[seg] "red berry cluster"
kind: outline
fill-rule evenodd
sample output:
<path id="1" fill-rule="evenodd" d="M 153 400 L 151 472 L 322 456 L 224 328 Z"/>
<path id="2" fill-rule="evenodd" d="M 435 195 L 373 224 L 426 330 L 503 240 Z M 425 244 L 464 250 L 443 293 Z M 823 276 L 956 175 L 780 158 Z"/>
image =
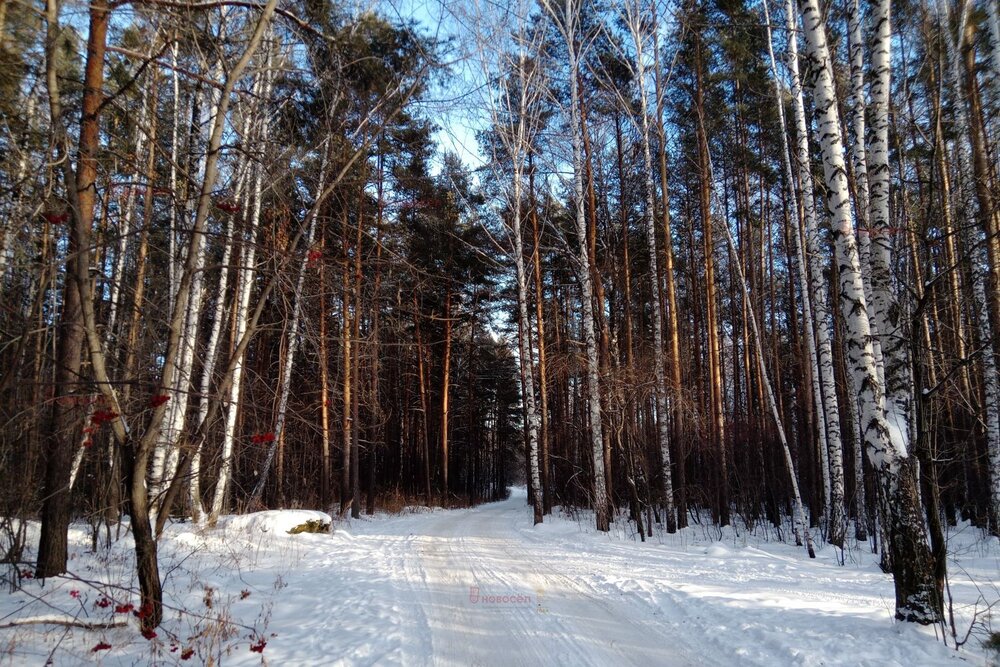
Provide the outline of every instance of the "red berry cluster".
<path id="1" fill-rule="evenodd" d="M 63 224 L 69 220 L 69 211 L 65 211 L 61 213 L 51 212 L 44 213 L 43 216 L 46 221 L 51 224 Z"/>
<path id="2" fill-rule="evenodd" d="M 119 417 L 119 414 L 109 409 L 102 409 L 94 412 L 91 418 L 91 423 L 95 426 L 100 426 L 112 422 Z"/>
<path id="3" fill-rule="evenodd" d="M 170 396 L 165 394 L 160 394 L 152 397 L 149 402 L 150 407 L 154 408 L 154 409 L 164 404 L 170 400 Z"/>

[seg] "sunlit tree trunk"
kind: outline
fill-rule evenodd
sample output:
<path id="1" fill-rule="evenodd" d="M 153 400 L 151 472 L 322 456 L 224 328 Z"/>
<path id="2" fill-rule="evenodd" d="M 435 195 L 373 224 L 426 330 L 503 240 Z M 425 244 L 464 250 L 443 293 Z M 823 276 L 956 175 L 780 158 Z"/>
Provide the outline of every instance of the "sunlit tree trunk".
<path id="1" fill-rule="evenodd" d="M 442 480 L 441 505 L 445 507 L 449 506 L 449 427 L 450 407 L 449 403 L 451 382 L 452 340 L 453 325 L 452 318 L 452 290 L 450 284 L 446 289 L 444 308 L 444 347 L 441 392 L 441 430 L 440 441 Z"/>
<path id="2" fill-rule="evenodd" d="M 891 435 L 885 412 L 883 388 L 876 370 L 859 256 L 852 223 L 843 140 L 825 24 L 817 0 L 799 0 L 807 51 L 807 63 L 812 87 L 822 153 L 823 171 L 828 191 L 827 204 L 831 218 L 841 282 L 841 298 L 846 326 L 849 359 L 860 393 L 861 418 L 864 425 L 866 450 L 876 472 L 888 512 L 886 518 L 896 595 L 896 617 L 901 620 L 928 623 L 938 622 L 942 614 L 942 597 L 936 586 L 919 501 L 914 460 Z"/>
<path id="3" fill-rule="evenodd" d="M 703 42 L 698 38 L 695 47 L 695 112 L 697 116 L 698 166 L 700 176 L 699 189 L 699 204 L 703 228 L 703 254 L 705 265 L 705 322 L 708 352 L 708 379 L 711 441 L 716 454 L 715 498 L 712 506 L 715 517 L 722 526 L 729 525 L 730 510 L 727 447 L 725 429 L 725 402 L 722 375 L 722 357 L 719 330 L 717 293 L 715 271 L 715 233 L 711 202 L 712 189 L 709 148 L 705 116 L 704 87 Z"/>
<path id="4" fill-rule="evenodd" d="M 537 205 L 535 198 L 534 166 L 529 152 L 529 203 L 533 237 L 533 261 L 537 335 L 540 412 L 541 479 L 543 493 L 543 514 L 550 514 L 552 504 L 550 482 L 551 467 L 550 454 L 547 351 L 545 327 L 543 283 L 541 265 L 541 244 Z"/>
<path id="5" fill-rule="evenodd" d="M 543 490 L 540 472 L 539 445 L 540 418 L 536 400 L 535 385 L 531 363 L 530 335 L 531 323 L 528 313 L 527 277 L 525 268 L 521 218 L 522 205 L 521 168 L 515 165 L 513 186 L 511 233 L 513 237 L 514 257 L 517 288 L 519 327 L 519 364 L 525 395 L 525 408 L 527 413 L 529 470 L 531 477 L 532 504 L 535 524 L 542 523 L 543 505 L 542 500 Z M 516 162 L 521 157 L 515 157 Z"/>
<path id="6" fill-rule="evenodd" d="M 870 265 L 872 318 L 878 330 L 883 359 L 885 386 L 885 409 L 892 436 L 901 439 L 895 446 L 902 451 L 912 449 L 911 409 L 913 381 L 911 376 L 906 334 L 902 327 L 900 307 L 891 285 L 892 239 L 893 230 L 890 215 L 890 175 L 888 133 L 888 121 L 891 72 L 890 51 L 891 33 L 890 0 L 878 0 L 872 3 L 870 20 L 874 30 L 871 65 L 872 70 L 870 116 L 872 120 L 868 158 L 870 193 L 869 223 L 871 240 Z"/>
<path id="7" fill-rule="evenodd" d="M 429 507 L 432 503 L 430 453 L 428 426 L 429 404 L 424 352 L 424 346 L 420 323 L 422 316 L 416 294 L 414 294 L 413 299 L 415 336 L 416 340 L 416 347 L 421 413 L 420 437 L 423 468 L 423 483 L 426 503 Z"/>
<path id="8" fill-rule="evenodd" d="M 110 10 L 105 0 L 97 0 L 91 5 L 77 163 L 75 173 L 69 162 L 67 132 L 62 120 L 62 106 L 57 72 L 60 29 L 58 0 L 47 0 L 46 73 L 50 110 L 50 140 L 55 162 L 62 165 L 64 186 L 69 207 L 70 230 L 67 242 L 67 262 L 59 324 L 56 358 L 55 389 L 50 429 L 46 439 L 46 460 L 36 577 L 45 578 L 66 572 L 68 553 L 67 538 L 71 509 L 69 481 L 77 432 L 82 417 L 81 366 L 85 333 L 82 297 L 89 294 L 89 248 L 96 196 L 97 158 L 100 140 L 99 115 L 103 98 L 104 64 Z"/>
<path id="9" fill-rule="evenodd" d="M 680 342 L 680 331 L 674 262 L 674 255 L 667 168 L 667 136 L 663 120 L 663 109 L 666 83 L 661 72 L 658 30 L 654 24 L 654 57 L 655 89 L 657 100 L 655 115 L 659 147 L 658 151 L 662 224 L 664 241 L 664 284 L 666 295 L 668 331 L 670 354 L 670 404 L 673 434 L 672 440 L 677 455 L 673 461 L 675 468 L 678 528 L 687 527 L 686 447 L 682 437 L 683 432 L 681 402 L 682 380 Z"/>
<path id="10" fill-rule="evenodd" d="M 813 404 L 818 424 L 817 430 L 821 448 L 828 446 L 825 413 L 823 409 L 819 367 L 815 342 L 813 301 L 809 275 L 809 259 L 804 251 L 803 232 L 809 227 L 804 223 L 807 216 L 815 226 L 815 209 L 811 175 L 808 168 L 808 139 L 805 135 L 805 119 L 798 68 L 797 46 L 795 34 L 790 31 L 789 48 L 789 68 L 792 74 L 792 97 L 798 141 L 796 146 L 798 171 L 793 170 L 784 112 L 784 101 L 773 50 L 772 36 L 768 6 L 765 1 L 764 8 L 768 39 L 768 49 L 775 91 L 782 141 L 789 199 L 792 203 L 794 226 L 789 235 L 793 240 L 797 262 L 797 274 L 801 296 L 803 316 L 804 344 L 809 365 Z M 830 517 L 830 479 L 828 466 L 824 466 L 824 514 Z M 788 24 L 793 25 L 792 13 L 786 6 Z"/>
<path id="11" fill-rule="evenodd" d="M 236 214 L 228 214 L 227 220 L 220 273 L 218 280 L 211 329 L 203 362 L 198 401 L 196 425 L 200 427 L 204 422 L 208 414 L 212 387 L 221 344 L 222 325 L 227 321 L 226 310 L 226 300 L 229 289 L 229 274 L 233 253 Z M 205 513 L 203 505 L 201 486 L 201 442 L 196 444 L 192 457 L 189 487 L 189 496 L 191 507 L 192 519 L 195 523 L 199 522 Z M 242 191 L 249 172 L 249 163 L 242 168 L 237 180 L 234 197 L 234 203 L 242 200 Z"/>
<path id="12" fill-rule="evenodd" d="M 817 375 L 814 381 L 814 390 L 818 388 L 820 392 L 817 406 L 822 440 L 826 446 L 826 464 L 823 472 L 825 489 L 827 493 L 825 505 L 831 543 L 842 547 L 845 529 L 843 450 L 839 406 L 836 390 L 832 344 L 832 319 L 829 309 L 829 293 L 824 276 L 820 235 L 809 156 L 809 147 L 802 86 L 798 63 L 798 47 L 796 38 L 789 41 L 789 67 L 792 78 L 792 97 L 796 126 L 798 169 L 798 180 L 802 202 L 802 215 L 805 226 L 806 244 L 803 265 L 810 277 L 810 304 L 813 308 L 816 342 L 808 341 L 815 360 L 814 369 Z M 794 26 L 794 6 L 787 1 L 788 25 Z"/>
<path id="13" fill-rule="evenodd" d="M 264 176 L 266 164 L 262 162 L 254 166 L 254 177 L 252 193 L 252 209 L 250 213 L 248 228 L 243 234 L 239 267 L 237 271 L 237 285 L 234 300 L 234 330 L 232 341 L 234 346 L 243 339 L 247 331 L 250 300 L 255 288 L 257 241 L 261 214 Z M 221 460 L 208 523 L 214 525 L 224 509 L 232 470 L 232 460 L 236 434 L 237 418 L 241 404 L 242 381 L 245 359 L 238 355 L 229 392 L 229 402 L 223 436 Z M 266 70 L 258 77 L 262 82 L 258 89 L 264 100 L 269 98 L 273 74 Z M 269 133 L 269 121 L 265 116 L 259 119 L 261 123 L 260 138 L 265 144 Z M 271 58 L 267 57 L 266 67 L 270 66 Z"/>
<path id="14" fill-rule="evenodd" d="M 348 212 L 345 206 L 341 214 L 342 259 L 341 272 L 341 304 L 342 316 L 341 331 L 342 343 L 341 376 L 342 383 L 341 400 L 341 455 L 340 512 L 343 516 L 349 507 L 352 486 L 351 475 L 352 444 L 351 415 L 353 380 L 351 311 L 350 264 L 348 228 Z"/>
<path id="15" fill-rule="evenodd" d="M 204 294 L 204 274 L 207 239 L 203 239 L 187 251 L 194 252 L 195 267 L 188 300 L 188 311 L 185 315 L 179 358 L 176 367 L 168 412 L 163 425 L 160 439 L 153 454 L 152 469 L 150 473 L 150 489 L 153 496 L 159 496 L 174 474 L 177 460 L 177 444 L 184 430 L 189 401 L 193 386 L 193 369 Z M 203 112 L 200 124 L 207 128 L 219 111 L 220 100 L 216 92 L 210 91 L 213 96 L 211 108 Z M 220 60 L 214 67 L 216 76 L 222 76 L 222 64 Z M 179 266 L 175 268 L 175 274 L 181 270 Z M 204 105 L 195 105 L 204 110 Z"/>

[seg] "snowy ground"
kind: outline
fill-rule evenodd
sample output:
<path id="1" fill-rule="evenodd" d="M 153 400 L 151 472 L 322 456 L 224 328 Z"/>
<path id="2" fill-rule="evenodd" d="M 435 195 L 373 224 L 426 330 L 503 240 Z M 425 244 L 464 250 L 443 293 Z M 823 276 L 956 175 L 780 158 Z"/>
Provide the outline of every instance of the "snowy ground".
<path id="1" fill-rule="evenodd" d="M 0 592 L 0 626 L 33 617 L 128 621 L 125 627 L 86 630 L 60 625 L 31 625 L 0 629 L 0 663 L 21 665 L 130 664 L 413 665 L 843 665 L 858 666 L 989 665 L 991 660 L 974 635 L 959 653 L 935 639 L 935 630 L 892 623 L 893 585 L 864 550 L 848 551 L 845 566 L 837 566 L 835 550 L 823 547 L 814 562 L 793 546 L 734 531 L 694 526 L 674 536 L 658 536 L 644 544 L 633 541 L 622 523 L 609 536 L 593 532 L 589 522 L 548 516 L 544 525 L 533 527 L 522 489 L 506 502 L 464 510 L 416 511 L 341 524 L 332 535 L 288 535 L 285 530 L 321 513 L 275 512 L 232 518 L 220 529 L 200 533 L 187 524 L 172 525 L 160 548 L 169 610 L 154 639 L 142 638 L 130 613 L 114 613 L 121 605 L 137 602 L 131 583 L 130 539 L 97 557 L 89 552 L 90 536 L 83 526 L 71 534 L 73 578 L 25 583 L 19 593 Z M 1000 544 L 967 527 L 952 534 L 952 591 L 961 640 L 976 610 L 1000 599 Z"/>

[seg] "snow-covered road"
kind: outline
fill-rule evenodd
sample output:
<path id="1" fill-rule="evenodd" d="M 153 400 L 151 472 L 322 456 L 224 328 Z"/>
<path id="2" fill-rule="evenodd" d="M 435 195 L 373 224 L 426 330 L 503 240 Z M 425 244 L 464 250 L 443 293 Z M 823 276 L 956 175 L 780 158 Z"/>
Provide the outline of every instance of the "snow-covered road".
<path id="1" fill-rule="evenodd" d="M 6 622 L 54 615 L 89 621 L 128 620 L 128 626 L 95 630 L 40 624 L 0 629 L 0 665 L 105 664 L 340 666 L 396 665 L 422 667 L 485 665 L 709 666 L 906 667 L 990 664 L 979 643 L 991 621 L 982 612 L 1000 599 L 1000 542 L 968 526 L 953 529 L 949 539 L 954 609 L 961 638 L 978 612 L 978 627 L 959 653 L 935 639 L 935 630 L 892 621 L 893 586 L 865 545 L 853 547 L 839 566 L 835 549 L 821 545 L 816 561 L 792 545 L 776 539 L 774 528 L 742 529 L 694 525 L 672 536 L 658 532 L 644 544 L 633 538 L 631 525 L 616 521 L 610 533 L 596 533 L 586 514 L 576 520 L 557 513 L 534 527 L 522 488 L 507 501 L 466 509 L 413 509 L 338 523 L 333 534 L 287 534 L 287 529 L 323 513 L 292 510 L 228 517 L 216 530 L 203 530 L 184 522 L 170 525 L 159 548 L 168 610 L 155 638 L 142 637 L 131 614 L 114 613 L 117 606 L 136 602 L 130 539 L 122 539 L 109 551 L 90 552 L 87 527 L 75 526 L 70 535 L 74 578 L 22 582 L 23 590 L 0 596 L 0 617 Z"/>
<path id="2" fill-rule="evenodd" d="M 302 613 L 277 605 L 270 625 L 278 634 L 272 645 L 288 664 L 513 665 L 639 665 L 778 666 L 785 665 L 901 667 L 954 664 L 961 659 L 934 638 L 934 630 L 896 624 L 892 620 L 893 584 L 863 549 L 848 554 L 848 565 L 837 565 L 834 550 L 825 547 L 814 562 L 793 546 L 727 530 L 696 526 L 674 536 L 658 535 L 644 544 L 626 537 L 627 525 L 617 524 L 611 534 L 594 533 L 591 523 L 554 515 L 535 527 L 522 489 L 516 489 L 509 500 L 468 509 L 425 511 L 353 521 L 336 529 L 334 537 L 302 560 L 311 576 L 289 579 L 291 597 L 325 596 L 316 603 L 323 611 L 308 622 L 316 630 L 286 635 Z M 997 565 L 995 543 L 982 564 L 989 571 Z"/>
<path id="3" fill-rule="evenodd" d="M 662 617 L 632 600 L 610 597 L 587 583 L 602 566 L 599 557 L 581 564 L 543 540 L 526 539 L 524 499 L 521 493 L 507 501 L 468 510 L 424 514 L 419 533 L 405 536 L 385 535 L 381 550 L 384 566 L 399 577 L 401 599 L 407 600 L 402 610 L 424 640 L 405 660 L 409 664 L 432 662 L 439 665 L 693 665 L 704 664 L 703 652 L 694 650 L 677 628 L 664 624 Z"/>

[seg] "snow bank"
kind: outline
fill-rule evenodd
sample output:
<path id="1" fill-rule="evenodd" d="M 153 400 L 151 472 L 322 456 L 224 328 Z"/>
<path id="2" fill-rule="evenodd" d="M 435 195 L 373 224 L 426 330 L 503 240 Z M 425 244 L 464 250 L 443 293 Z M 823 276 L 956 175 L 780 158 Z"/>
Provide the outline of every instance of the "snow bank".
<path id="1" fill-rule="evenodd" d="M 328 526 L 332 525 L 332 519 L 330 515 L 324 512 L 312 510 L 270 510 L 244 515 L 226 517 L 222 525 L 227 532 L 263 533 L 276 534 L 288 534 L 292 529 L 310 522 L 316 522 Z"/>

